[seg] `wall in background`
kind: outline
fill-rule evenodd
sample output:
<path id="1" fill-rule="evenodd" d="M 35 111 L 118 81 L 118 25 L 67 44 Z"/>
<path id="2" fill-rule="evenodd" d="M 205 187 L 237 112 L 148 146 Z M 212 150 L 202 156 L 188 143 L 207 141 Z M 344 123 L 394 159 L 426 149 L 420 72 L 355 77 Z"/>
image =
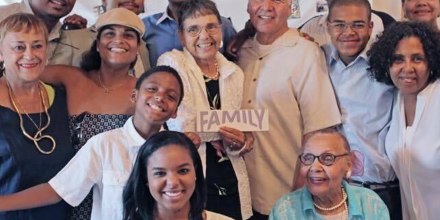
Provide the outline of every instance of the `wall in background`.
<path id="1" fill-rule="evenodd" d="M 220 12 L 223 16 L 231 18 L 234 25 L 238 30 L 242 28 L 248 19 L 248 15 L 246 11 L 247 5 L 247 0 L 212 0 L 216 2 Z M 297 17 L 289 19 L 289 25 L 293 27 L 297 27 L 309 19 L 321 13 L 325 13 L 325 9 L 319 12 L 321 4 L 325 4 L 325 0 L 292 0 L 298 4 Z M 95 7 L 101 5 L 101 0 L 78 0 L 73 11 L 75 13 L 80 14 L 88 19 L 90 25 L 95 23 L 96 19 L 97 10 Z M 368 0 L 371 2 L 374 9 L 386 12 L 393 16 L 396 19 L 400 19 L 401 15 L 400 8 L 401 10 L 401 0 Z M 145 5 L 146 11 L 145 15 L 153 14 L 159 12 L 164 11 L 168 3 L 168 0 L 146 0 Z M 10 4 L 14 2 L 18 2 L 21 0 L 0 0 L 0 5 Z"/>

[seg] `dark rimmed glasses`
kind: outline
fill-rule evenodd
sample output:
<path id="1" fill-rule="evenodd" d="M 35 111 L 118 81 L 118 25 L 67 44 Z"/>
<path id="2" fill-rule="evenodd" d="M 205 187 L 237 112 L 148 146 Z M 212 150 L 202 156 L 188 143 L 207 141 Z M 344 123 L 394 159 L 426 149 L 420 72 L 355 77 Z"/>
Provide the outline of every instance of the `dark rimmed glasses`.
<path id="1" fill-rule="evenodd" d="M 338 157 L 348 156 L 350 154 L 348 153 L 341 154 L 339 155 L 335 155 L 331 153 L 324 153 L 320 155 L 317 156 L 313 154 L 309 153 L 304 153 L 298 156 L 302 164 L 308 166 L 313 164 L 316 158 L 318 159 L 318 160 L 322 165 L 329 166 L 333 165 Z"/>
<path id="2" fill-rule="evenodd" d="M 202 30 L 205 29 L 207 33 L 211 35 L 216 34 L 218 33 L 221 27 L 221 24 L 214 23 L 210 23 L 205 26 L 201 26 L 197 25 L 190 26 L 184 29 L 186 33 L 188 33 L 191 37 L 195 37 L 199 36 Z"/>

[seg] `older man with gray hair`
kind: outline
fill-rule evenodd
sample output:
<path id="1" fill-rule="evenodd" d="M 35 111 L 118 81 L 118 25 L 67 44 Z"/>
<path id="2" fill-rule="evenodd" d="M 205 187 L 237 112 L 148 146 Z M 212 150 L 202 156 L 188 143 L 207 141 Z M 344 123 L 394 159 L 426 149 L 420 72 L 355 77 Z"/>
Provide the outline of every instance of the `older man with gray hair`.
<path id="1" fill-rule="evenodd" d="M 254 151 L 248 154 L 245 158 L 251 186 L 251 193 L 254 212 L 254 219 L 267 219 L 270 210 L 278 198 L 292 190 L 296 179 L 294 175 L 297 165 L 298 154 L 304 136 L 312 132 L 339 124 L 340 116 L 335 97 L 327 72 L 325 61 L 322 52 L 316 44 L 301 37 L 296 29 L 289 29 L 287 21 L 291 11 L 291 0 L 249 0 L 247 9 L 252 23 L 257 32 L 255 36 L 245 42 L 239 53 L 239 65 L 245 73 L 245 88 L 242 108 L 269 109 L 269 131 L 255 133 Z"/>

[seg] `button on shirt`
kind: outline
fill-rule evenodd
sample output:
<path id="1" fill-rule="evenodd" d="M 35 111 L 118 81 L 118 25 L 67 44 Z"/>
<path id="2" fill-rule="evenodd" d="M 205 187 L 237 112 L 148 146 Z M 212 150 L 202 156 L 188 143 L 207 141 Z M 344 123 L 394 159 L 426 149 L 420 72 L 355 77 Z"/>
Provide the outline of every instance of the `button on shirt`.
<path id="1" fill-rule="evenodd" d="M 93 193 L 92 220 L 118 220 L 122 219 L 123 208 L 122 199 L 123 189 L 130 174 L 138 151 L 145 141 L 135 129 L 131 117 L 127 121 L 123 127 L 99 134 L 93 137 L 85 144 L 65 167 L 53 178 L 48 182 L 51 186 L 61 198 L 71 205 L 75 206 L 79 205 L 93 187 Z"/>
<path id="2" fill-rule="evenodd" d="M 339 57 L 336 49 L 330 45 L 326 45 L 323 47 L 326 54 L 330 77 L 337 97 L 342 117 L 343 132 L 347 138 L 351 148 L 359 160 L 353 167 L 352 179 L 359 181 L 365 181 L 381 183 L 391 181 L 395 179 L 395 175 L 390 162 L 385 152 L 385 136 L 390 124 L 393 99 L 393 87 L 377 82 L 372 79 L 368 70 L 369 66 L 365 49 L 351 64 L 345 65 Z"/>
<path id="3" fill-rule="evenodd" d="M 328 75 L 323 54 L 316 44 L 301 37 L 296 29 L 289 29 L 271 45 L 261 45 L 255 38 L 247 40 L 241 50 L 239 64 L 245 75 L 243 103 L 243 108 L 250 109 L 267 109 L 269 113 L 269 131 L 255 132 L 254 150 L 244 156 L 250 179 L 253 208 L 263 214 L 268 214 L 277 199 L 291 190 L 294 182 L 294 173 L 303 135 L 310 132 L 335 125 L 340 123 L 340 115 Z"/>

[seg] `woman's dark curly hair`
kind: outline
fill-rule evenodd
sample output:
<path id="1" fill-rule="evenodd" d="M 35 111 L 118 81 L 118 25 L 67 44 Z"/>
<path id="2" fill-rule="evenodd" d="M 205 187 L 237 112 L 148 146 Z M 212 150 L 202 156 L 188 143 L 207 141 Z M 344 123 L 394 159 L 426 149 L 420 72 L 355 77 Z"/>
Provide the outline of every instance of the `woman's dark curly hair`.
<path id="1" fill-rule="evenodd" d="M 398 43 L 403 39 L 411 37 L 416 37 L 421 40 L 427 61 L 429 73 L 428 83 L 431 83 L 440 77 L 440 35 L 438 31 L 423 23 L 413 22 L 396 22 L 389 26 L 372 46 L 368 53 L 370 65 L 370 71 L 373 78 L 380 82 L 390 85 L 394 85 L 390 77 L 389 71 L 394 59 L 394 54 Z"/>
<path id="2" fill-rule="evenodd" d="M 97 42 L 100 38 L 103 31 L 110 28 L 113 25 L 108 25 L 101 27 L 98 31 L 96 38 L 93 42 L 89 51 L 85 52 L 82 56 L 82 59 L 80 65 L 81 69 L 85 70 L 87 72 L 94 70 L 99 70 L 101 65 L 101 57 L 98 51 L 97 50 Z M 138 44 L 140 44 L 140 37 L 138 33 L 138 32 L 133 29 L 134 32 L 136 33 L 137 39 Z M 136 58 L 130 65 L 130 70 L 134 67 L 136 63 Z"/>
<path id="3" fill-rule="evenodd" d="M 176 145 L 186 150 L 192 159 L 194 167 L 196 179 L 195 182 L 195 189 L 189 201 L 190 203 L 190 208 L 189 219 L 194 220 L 203 220 L 202 213 L 203 213 L 207 198 L 206 185 L 204 177 L 202 163 L 196 147 L 190 139 L 183 133 L 172 131 L 163 131 L 153 135 L 143 144 L 138 153 L 137 158 L 132 171 L 123 192 L 123 205 L 124 209 L 123 214 L 123 220 L 151 220 L 155 219 L 155 215 L 156 201 L 153 197 L 147 185 L 148 180 L 147 175 L 147 166 L 150 158 L 157 150 L 170 145 Z"/>

